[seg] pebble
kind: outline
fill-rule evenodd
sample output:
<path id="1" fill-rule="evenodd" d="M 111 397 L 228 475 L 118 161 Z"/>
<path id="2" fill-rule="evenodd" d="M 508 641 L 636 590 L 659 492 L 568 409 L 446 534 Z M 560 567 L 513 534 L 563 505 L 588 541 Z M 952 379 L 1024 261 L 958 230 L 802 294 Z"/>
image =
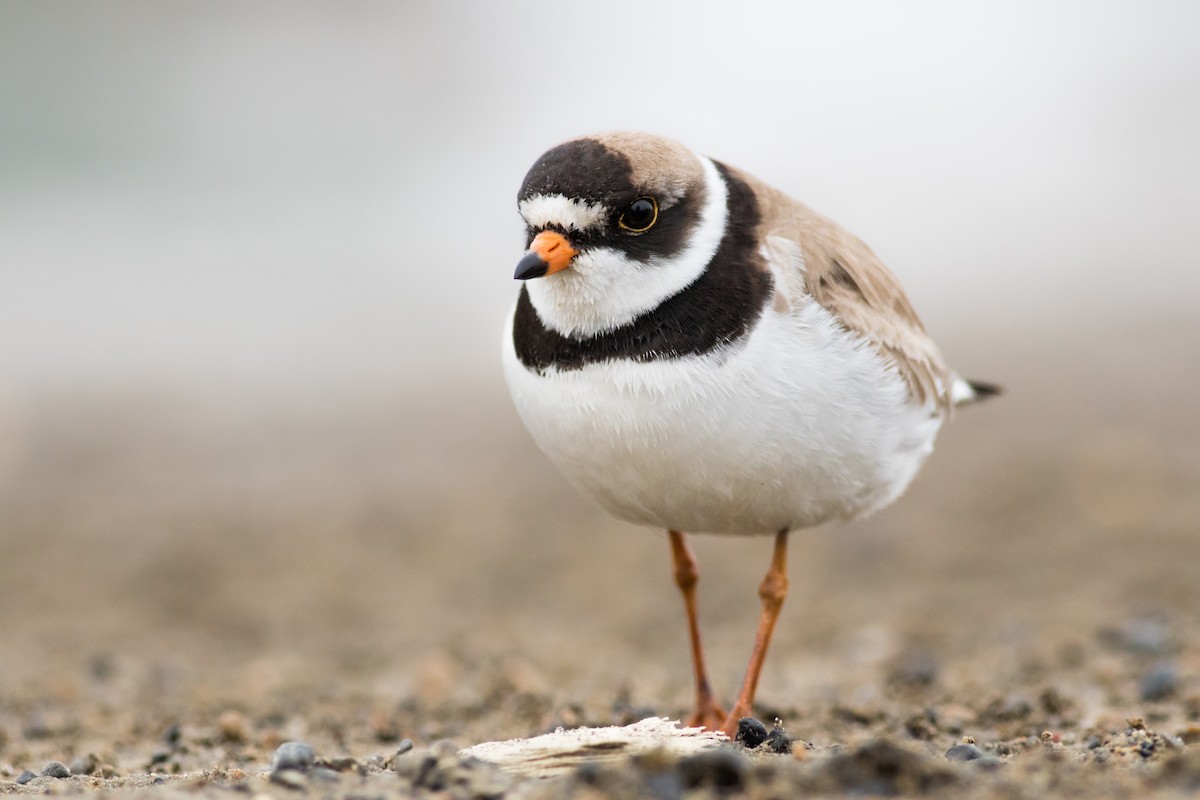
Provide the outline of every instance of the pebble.
<path id="1" fill-rule="evenodd" d="M 288 770 L 297 770 L 301 772 L 306 772 L 312 767 L 315 760 L 315 754 L 311 746 L 303 742 L 289 741 L 280 745 L 274 753 L 271 770 L 272 774 Z"/>
<path id="2" fill-rule="evenodd" d="M 984 757 L 984 753 L 977 745 L 966 743 L 961 743 L 951 747 L 946 751 L 945 756 L 950 761 L 964 762 L 973 761 Z"/>
<path id="3" fill-rule="evenodd" d="M 96 770 L 98 763 L 98 758 L 93 754 L 89 753 L 73 758 L 68 766 L 69 770 L 72 775 L 90 775 Z"/>
<path id="4" fill-rule="evenodd" d="M 249 737 L 249 727 L 245 715 L 238 711 L 230 709 L 223 712 L 219 715 L 217 723 L 222 739 L 227 742 L 236 743 L 246 742 Z"/>
<path id="5" fill-rule="evenodd" d="M 20 785 L 24 785 L 35 779 L 37 777 L 34 773 L 27 769 L 26 769 L 16 778 L 16 783 Z"/>
<path id="6" fill-rule="evenodd" d="M 1153 665 L 1142 677 L 1140 683 L 1140 696 L 1143 701 L 1158 701 L 1167 699 L 1174 695 L 1178 689 L 1179 683 L 1179 674 L 1172 662 L 1160 662 Z"/>
<path id="7" fill-rule="evenodd" d="M 60 779 L 69 777 L 71 773 L 67 766 L 58 761 L 51 761 L 45 765 L 40 775 Z"/>
<path id="8" fill-rule="evenodd" d="M 680 779 L 685 789 L 693 789 L 703 786 L 712 786 L 720 795 L 742 790 L 746 781 L 747 763 L 746 758 L 729 749 L 715 749 L 706 751 L 684 758 L 678 765 Z"/>
<path id="9" fill-rule="evenodd" d="M 791 754 L 793 747 L 791 738 L 782 727 L 776 725 L 770 731 L 767 736 L 766 742 L 769 749 L 773 752 L 779 754 Z"/>
<path id="10" fill-rule="evenodd" d="M 762 722 L 754 718 L 748 717 L 739 718 L 738 729 L 734 739 L 750 749 L 755 748 L 767 740 L 768 730 Z"/>

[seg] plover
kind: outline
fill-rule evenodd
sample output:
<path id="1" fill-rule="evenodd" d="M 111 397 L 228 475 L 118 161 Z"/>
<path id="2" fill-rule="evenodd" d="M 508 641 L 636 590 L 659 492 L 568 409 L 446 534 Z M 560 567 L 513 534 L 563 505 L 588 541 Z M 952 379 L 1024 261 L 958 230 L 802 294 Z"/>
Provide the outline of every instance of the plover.
<path id="1" fill-rule="evenodd" d="M 786 548 L 789 531 L 866 515 L 892 502 L 904 491 L 932 449 L 936 434 L 953 407 L 997 392 L 996 386 L 964 380 L 948 368 L 896 279 L 862 241 L 799 202 L 740 170 L 695 153 L 673 140 L 643 133 L 618 132 L 578 138 L 549 149 L 528 172 L 518 194 L 518 207 L 527 229 L 527 247 L 514 276 L 523 282 L 504 337 L 504 372 L 518 412 L 538 445 L 574 485 L 620 519 L 668 530 L 676 582 L 684 597 L 693 657 L 697 707 L 688 722 L 733 734 L 739 718 L 750 714 L 762 663 L 787 590 Z M 683 532 L 775 536 L 771 564 L 759 588 L 762 609 L 752 654 L 738 698 L 728 713 L 714 697 L 705 668 L 695 601 L 697 569 Z"/>

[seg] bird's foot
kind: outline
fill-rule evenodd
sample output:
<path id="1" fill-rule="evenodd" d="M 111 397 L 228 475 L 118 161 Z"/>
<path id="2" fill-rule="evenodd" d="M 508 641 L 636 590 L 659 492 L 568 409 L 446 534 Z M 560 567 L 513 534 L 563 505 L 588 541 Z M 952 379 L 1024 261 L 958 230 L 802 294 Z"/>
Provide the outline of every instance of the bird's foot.
<path id="1" fill-rule="evenodd" d="M 718 702 L 710 698 L 707 702 L 699 703 L 694 711 L 687 720 L 686 725 L 690 727 L 702 727 L 712 730 L 722 730 L 728 715 Z"/>

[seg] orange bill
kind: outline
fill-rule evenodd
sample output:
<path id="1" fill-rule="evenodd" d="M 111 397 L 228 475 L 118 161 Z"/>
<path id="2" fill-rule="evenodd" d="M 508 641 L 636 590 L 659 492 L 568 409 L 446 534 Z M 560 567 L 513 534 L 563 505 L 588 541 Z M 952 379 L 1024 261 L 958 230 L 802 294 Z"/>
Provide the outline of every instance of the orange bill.
<path id="1" fill-rule="evenodd" d="M 520 280 L 532 279 L 552 274 L 567 269 L 578 252 L 572 247 L 561 233 L 551 230 L 543 230 L 535 236 L 527 252 L 518 264 L 515 277 Z"/>

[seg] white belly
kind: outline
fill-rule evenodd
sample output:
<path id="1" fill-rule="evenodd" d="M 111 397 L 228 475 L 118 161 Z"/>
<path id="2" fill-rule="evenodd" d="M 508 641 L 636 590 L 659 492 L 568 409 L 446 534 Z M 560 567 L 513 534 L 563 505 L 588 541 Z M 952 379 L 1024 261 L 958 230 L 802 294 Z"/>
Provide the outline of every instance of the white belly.
<path id="1" fill-rule="evenodd" d="M 942 419 L 928 406 L 914 405 L 903 380 L 872 347 L 842 330 L 824 309 L 812 301 L 784 313 L 769 310 L 752 336 L 741 346 L 705 356 L 637 363 L 616 361 L 538 375 L 519 364 L 511 341 L 511 317 L 504 344 L 505 373 L 517 410 L 539 446 L 573 483 L 614 514 L 629 521 L 683 531 L 754 534 L 801 528 L 870 512 L 892 501 L 906 488 L 931 449 Z"/>

